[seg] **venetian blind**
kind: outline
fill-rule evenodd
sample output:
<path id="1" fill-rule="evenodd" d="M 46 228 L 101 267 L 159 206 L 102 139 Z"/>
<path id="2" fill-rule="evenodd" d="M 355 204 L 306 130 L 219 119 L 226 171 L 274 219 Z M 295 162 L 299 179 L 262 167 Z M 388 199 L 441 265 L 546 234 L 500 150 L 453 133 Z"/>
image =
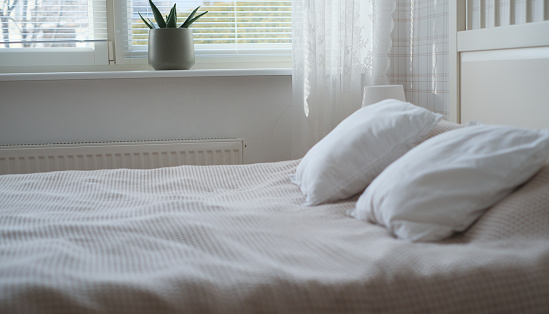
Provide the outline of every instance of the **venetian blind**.
<path id="1" fill-rule="evenodd" d="M 198 6 L 200 6 L 198 13 L 207 11 L 209 12 L 191 25 L 194 33 L 195 49 L 198 53 L 242 52 L 247 51 L 264 51 L 291 50 L 291 0 L 211 1 L 183 0 L 169 1 L 156 0 L 154 2 L 163 15 L 167 15 L 175 2 L 177 6 L 178 18 L 178 25 L 182 24 L 187 16 Z M 127 35 L 123 44 L 127 57 L 137 57 L 146 55 L 148 40 L 148 28 L 141 20 L 138 13 L 154 21 L 153 15 L 147 0 L 127 0 L 121 9 L 126 17 L 126 25 L 118 25 L 117 32 Z"/>
<path id="2" fill-rule="evenodd" d="M 0 0 L 0 9 L 1 29 L 0 48 L 33 48 L 88 47 L 95 42 L 105 42 L 107 38 L 106 0 Z"/>

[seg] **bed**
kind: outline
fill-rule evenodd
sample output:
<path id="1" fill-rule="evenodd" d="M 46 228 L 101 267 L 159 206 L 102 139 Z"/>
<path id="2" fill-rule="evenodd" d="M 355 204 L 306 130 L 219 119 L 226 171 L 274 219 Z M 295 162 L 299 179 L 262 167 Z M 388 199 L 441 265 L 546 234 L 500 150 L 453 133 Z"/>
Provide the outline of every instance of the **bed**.
<path id="1" fill-rule="evenodd" d="M 144 170 L 120 169 L 89 171 L 69 171 L 0 176 L 0 313 L 549 313 L 549 167 L 546 156 L 538 152 L 538 167 L 520 183 L 477 216 L 464 230 L 435 241 L 405 241 L 398 237 L 386 226 L 358 219 L 357 208 L 374 182 L 363 193 L 349 192 L 352 196 L 303 206 L 308 201 L 296 175 L 306 159 L 261 164 L 210 166 L 183 166 Z M 376 166 L 382 174 L 421 147 L 469 128 L 429 115 L 431 128 L 421 130 L 423 139 L 408 143 L 412 147 L 389 165 Z M 460 121 L 466 90 L 455 90 L 453 118 Z M 452 20 L 460 23 L 465 11 L 458 1 L 451 1 Z M 519 110 L 514 114 L 527 118 L 532 112 Z M 540 131 L 547 146 L 549 134 Z M 508 120 L 494 123 L 514 123 Z"/>

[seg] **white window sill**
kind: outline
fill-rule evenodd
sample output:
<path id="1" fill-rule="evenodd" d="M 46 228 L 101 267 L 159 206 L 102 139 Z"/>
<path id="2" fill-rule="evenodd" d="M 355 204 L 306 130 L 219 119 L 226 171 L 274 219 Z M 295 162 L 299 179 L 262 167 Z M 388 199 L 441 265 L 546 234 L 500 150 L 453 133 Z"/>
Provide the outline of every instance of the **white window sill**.
<path id="1" fill-rule="evenodd" d="M 292 74 L 292 69 L 277 69 L 212 69 L 190 70 L 158 71 L 109 71 L 87 72 L 58 72 L 36 73 L 0 73 L 0 81 L 35 81 L 58 80 L 83 80 L 106 79 L 125 79 L 148 78 L 174 78 L 197 77 L 220 77 L 243 76 L 287 76 Z"/>

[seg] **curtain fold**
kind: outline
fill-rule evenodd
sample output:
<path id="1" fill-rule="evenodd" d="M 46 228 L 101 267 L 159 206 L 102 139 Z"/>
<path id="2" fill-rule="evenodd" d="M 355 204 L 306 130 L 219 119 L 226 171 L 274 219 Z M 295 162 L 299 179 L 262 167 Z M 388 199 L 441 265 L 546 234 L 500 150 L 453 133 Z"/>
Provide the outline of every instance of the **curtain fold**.
<path id="1" fill-rule="evenodd" d="M 397 7 L 394 14 L 395 20 L 395 27 L 392 35 L 393 41 L 392 51 L 390 55 L 391 61 L 391 66 L 388 73 L 390 84 L 404 85 L 407 101 L 435 112 L 443 114 L 448 118 L 449 72 L 449 0 L 397 0 Z"/>
<path id="2" fill-rule="evenodd" d="M 300 158 L 319 140 L 332 130 L 337 124 L 361 106 L 363 86 L 388 84 L 387 72 L 390 65 L 389 55 L 392 45 L 391 34 L 394 25 L 392 16 L 396 6 L 396 0 L 294 0 L 292 6 L 293 22 L 292 26 L 293 58 L 293 106 L 294 110 L 292 158 Z"/>

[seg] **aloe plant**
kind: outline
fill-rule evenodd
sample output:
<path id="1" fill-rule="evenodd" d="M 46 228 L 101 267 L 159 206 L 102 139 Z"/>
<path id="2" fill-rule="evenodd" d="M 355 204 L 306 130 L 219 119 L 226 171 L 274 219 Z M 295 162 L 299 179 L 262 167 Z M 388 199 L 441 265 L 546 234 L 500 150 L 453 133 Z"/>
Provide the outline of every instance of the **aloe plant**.
<path id="1" fill-rule="evenodd" d="M 153 13 L 156 24 L 149 18 L 145 19 L 138 11 L 138 13 L 142 20 L 150 29 L 161 28 L 177 28 L 177 19 L 176 4 L 174 4 L 170 11 L 169 15 L 167 15 L 165 20 L 161 13 L 154 3 L 150 0 L 149 1 L 150 5 Z M 209 11 L 206 11 L 197 15 L 196 14 L 200 6 L 196 7 L 179 28 L 188 28 L 197 20 Z"/>

